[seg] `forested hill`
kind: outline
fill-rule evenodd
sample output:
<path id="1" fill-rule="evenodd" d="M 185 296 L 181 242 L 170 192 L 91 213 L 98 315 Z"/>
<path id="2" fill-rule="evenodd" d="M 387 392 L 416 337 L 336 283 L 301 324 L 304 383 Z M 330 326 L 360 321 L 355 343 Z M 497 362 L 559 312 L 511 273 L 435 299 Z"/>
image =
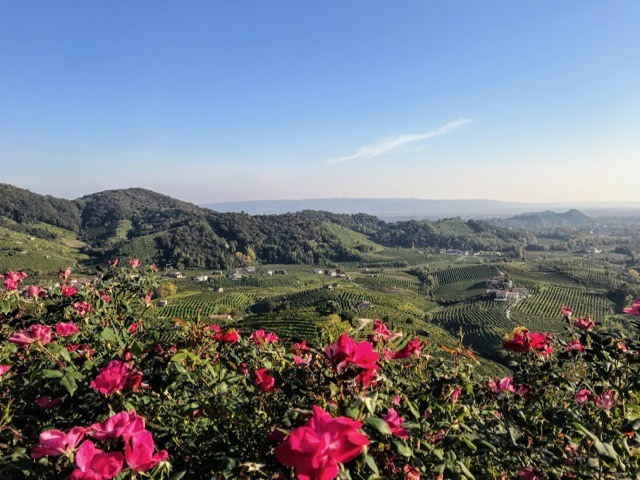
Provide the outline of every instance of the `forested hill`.
<path id="1" fill-rule="evenodd" d="M 0 227 L 47 239 L 68 235 L 85 243 L 84 251 L 94 260 L 132 256 L 163 265 L 171 264 L 180 268 L 227 268 L 252 262 L 325 264 L 334 261 L 358 261 L 384 247 L 404 247 L 430 250 L 447 249 L 500 251 L 514 254 L 531 239 L 518 232 L 472 220 L 466 222 L 456 218 L 436 222 L 414 221 L 388 223 L 368 214 L 336 214 L 327 212 L 311 211 L 277 215 L 250 215 L 242 213 L 220 213 L 144 189 L 111 190 L 89 195 L 71 201 L 37 194 L 9 185 L 0 184 Z"/>

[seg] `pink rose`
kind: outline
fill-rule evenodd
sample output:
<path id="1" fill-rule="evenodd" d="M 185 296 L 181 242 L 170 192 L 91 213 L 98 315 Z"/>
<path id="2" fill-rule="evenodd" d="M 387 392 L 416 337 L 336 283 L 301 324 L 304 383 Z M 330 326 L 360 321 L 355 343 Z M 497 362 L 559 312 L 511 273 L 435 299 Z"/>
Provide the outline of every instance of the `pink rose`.
<path id="1" fill-rule="evenodd" d="M 61 322 L 56 325 L 55 328 L 57 335 L 64 337 L 72 335 L 78 333 L 79 331 L 78 327 L 72 322 L 65 323 Z"/>
<path id="2" fill-rule="evenodd" d="M 336 342 L 326 347 L 325 352 L 327 356 L 339 373 L 352 366 L 367 370 L 376 370 L 380 368 L 376 364 L 380 355 L 374 352 L 372 344 L 367 341 L 363 341 L 356 344 L 354 340 L 346 334 L 342 334 Z"/>
<path id="3" fill-rule="evenodd" d="M 69 477 L 70 480 L 107 480 L 115 478 L 122 470 L 124 457 L 120 452 L 105 453 L 104 451 L 95 448 L 94 443 L 88 440 L 81 445 L 76 454 L 75 459 L 76 468 Z"/>
<path id="4" fill-rule="evenodd" d="M 610 410 L 613 405 L 614 401 L 614 394 L 613 390 L 609 389 L 603 393 L 599 396 L 595 397 L 595 402 L 597 406 L 601 409 L 606 411 Z"/>
<path id="5" fill-rule="evenodd" d="M 586 389 L 581 389 L 576 393 L 574 397 L 575 401 L 579 404 L 585 404 L 588 400 L 592 393 L 590 390 Z"/>
<path id="6" fill-rule="evenodd" d="M 277 459 L 285 465 L 296 469 L 296 474 L 299 479 L 329 480 L 338 477 L 338 463 L 346 463 L 359 455 L 364 447 L 369 444 L 368 438 L 360 432 L 361 422 L 345 417 L 333 418 L 317 406 L 313 406 L 313 415 L 304 426 L 294 429 L 283 443 L 274 450 Z"/>
<path id="7" fill-rule="evenodd" d="M 104 441 L 112 439 L 122 438 L 126 440 L 132 435 L 145 429 L 145 421 L 143 417 L 137 415 L 134 409 L 128 412 L 121 412 L 108 418 L 104 422 L 92 424 L 85 432 L 92 437 L 100 441 Z"/>
<path id="8" fill-rule="evenodd" d="M 419 358 L 420 356 L 421 350 L 424 344 L 419 339 L 415 338 L 410 341 L 400 350 L 394 354 L 394 358 L 398 359 L 402 359 L 407 358 L 414 356 Z"/>
<path id="9" fill-rule="evenodd" d="M 125 442 L 125 455 L 126 461 L 130 468 L 135 471 L 144 472 L 148 471 L 160 462 L 168 458 L 168 453 L 165 449 L 154 454 L 155 446 L 151 433 L 145 430 L 141 430 L 131 435 Z"/>
<path id="10" fill-rule="evenodd" d="M 83 438 L 85 433 L 85 429 L 80 427 L 74 427 L 66 434 L 59 430 L 49 430 L 42 432 L 39 436 L 39 444 L 32 449 L 31 456 L 34 460 L 45 456 L 56 456 L 68 453 L 73 451 Z"/>
<path id="11" fill-rule="evenodd" d="M 84 301 L 80 302 L 77 302 L 73 303 L 73 307 L 75 310 L 76 314 L 80 316 L 84 316 L 90 312 L 92 307 L 92 304 L 88 302 Z"/>
<path id="12" fill-rule="evenodd" d="M 392 408 L 388 408 L 386 415 L 384 412 L 381 416 L 389 428 L 393 436 L 395 436 L 401 439 L 405 439 L 409 438 L 409 431 L 401 426 L 404 424 L 404 418 L 399 416 L 396 410 Z"/>
<path id="13" fill-rule="evenodd" d="M 77 293 L 77 289 L 76 288 L 72 286 L 62 285 L 61 288 L 61 294 L 65 297 L 70 297 L 76 294 Z"/>
<path id="14" fill-rule="evenodd" d="M 140 267 L 142 263 L 139 259 L 135 258 L 131 258 L 128 262 L 129 264 L 132 268 L 136 268 Z"/>
<path id="15" fill-rule="evenodd" d="M 631 306 L 633 307 L 625 307 L 623 310 L 624 313 L 636 316 L 640 316 L 640 299 L 639 299 Z"/>
<path id="16" fill-rule="evenodd" d="M 382 340 L 387 340 L 392 335 L 386 326 L 382 321 L 378 319 L 374 319 L 372 330 L 372 334 L 369 335 L 369 341 L 376 343 Z"/>
<path id="17" fill-rule="evenodd" d="M 257 345 L 263 345 L 269 343 L 275 343 L 279 340 L 276 334 L 272 332 L 267 333 L 262 329 L 252 332 L 250 337 L 249 342 Z"/>
<path id="18" fill-rule="evenodd" d="M 260 388 L 263 392 L 267 392 L 273 390 L 275 383 L 275 379 L 267 373 L 265 368 L 255 369 L 254 374 L 255 378 L 254 382 L 256 386 Z"/>
<path id="19" fill-rule="evenodd" d="M 132 371 L 132 367 L 128 364 L 117 360 L 112 360 L 108 365 L 101 370 L 95 379 L 89 385 L 96 391 L 104 395 L 109 395 L 121 391 L 128 386 L 129 378 L 137 372 Z"/>
<path id="20" fill-rule="evenodd" d="M 594 322 L 590 315 L 585 318 L 580 317 L 574 322 L 574 326 L 580 329 L 581 330 L 591 330 L 594 326 Z"/>

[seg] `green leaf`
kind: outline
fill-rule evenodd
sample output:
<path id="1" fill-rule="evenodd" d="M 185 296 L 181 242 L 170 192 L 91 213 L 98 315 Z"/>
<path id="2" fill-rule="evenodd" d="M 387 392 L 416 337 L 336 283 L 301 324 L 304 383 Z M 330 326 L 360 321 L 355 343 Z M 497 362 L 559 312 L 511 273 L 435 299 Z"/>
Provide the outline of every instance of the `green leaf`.
<path id="1" fill-rule="evenodd" d="M 386 436 L 391 435 L 391 431 L 389 427 L 385 421 L 377 417 L 369 417 L 364 420 L 364 425 L 366 425 Z"/>
<path id="2" fill-rule="evenodd" d="M 69 393 L 72 397 L 77 388 L 76 380 L 72 377 L 74 376 L 68 372 L 62 377 L 60 383 Z"/>
<path id="3" fill-rule="evenodd" d="M 374 458 L 370 455 L 367 454 L 364 459 L 366 463 L 373 472 L 375 475 L 379 475 L 379 470 L 375 462 Z"/>
<path id="4" fill-rule="evenodd" d="M 46 370 L 42 371 L 41 376 L 44 378 L 59 378 L 63 376 L 63 372 L 58 370 Z"/>
<path id="5" fill-rule="evenodd" d="M 462 461 L 458 461 L 457 464 L 460 469 L 461 472 L 464 476 L 466 478 L 469 480 L 475 480 L 475 478 L 473 474 L 469 471 L 467 467 Z"/>
<path id="6" fill-rule="evenodd" d="M 187 471 L 185 470 L 178 472 L 173 475 L 168 479 L 170 480 L 180 480 L 186 475 Z"/>
<path id="7" fill-rule="evenodd" d="M 408 458 L 412 456 L 413 456 L 413 451 L 410 446 L 403 442 L 399 441 L 393 441 L 393 446 L 397 453 L 403 456 Z"/>

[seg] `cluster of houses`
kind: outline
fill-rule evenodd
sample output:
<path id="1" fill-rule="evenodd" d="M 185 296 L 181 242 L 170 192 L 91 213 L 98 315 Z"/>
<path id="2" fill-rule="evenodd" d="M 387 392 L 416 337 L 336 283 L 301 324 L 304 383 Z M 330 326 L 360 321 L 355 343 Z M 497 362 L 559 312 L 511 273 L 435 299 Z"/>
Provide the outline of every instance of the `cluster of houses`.
<path id="1" fill-rule="evenodd" d="M 494 300 L 503 302 L 512 300 L 516 301 L 531 296 L 531 295 L 526 288 L 518 287 L 514 287 L 512 281 L 505 275 L 500 275 L 496 276 L 490 277 L 486 280 L 486 295 L 494 298 Z"/>
<path id="2" fill-rule="evenodd" d="M 330 276 L 328 277 L 335 278 L 349 278 L 347 274 L 340 269 L 339 268 L 335 269 L 325 269 L 315 268 L 313 271 L 314 274 L 323 275 Z"/>

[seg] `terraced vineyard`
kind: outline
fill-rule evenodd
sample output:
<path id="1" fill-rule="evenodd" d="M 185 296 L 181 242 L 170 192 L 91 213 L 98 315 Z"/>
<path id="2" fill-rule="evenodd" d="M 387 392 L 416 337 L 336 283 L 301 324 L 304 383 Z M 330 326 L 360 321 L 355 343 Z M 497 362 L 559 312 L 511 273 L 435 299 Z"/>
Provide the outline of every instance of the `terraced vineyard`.
<path id="1" fill-rule="evenodd" d="M 495 265 L 483 264 L 476 265 L 461 267 L 447 268 L 435 271 L 431 273 L 441 285 L 467 280 L 478 279 L 484 279 L 501 274 L 500 271 Z"/>
<path id="2" fill-rule="evenodd" d="M 233 325 L 243 334 L 248 334 L 252 331 L 258 329 L 264 329 L 275 333 L 284 338 L 301 339 L 306 339 L 312 342 L 319 339 L 320 329 L 323 319 L 312 309 L 300 309 L 296 310 L 290 310 L 281 312 L 255 315 L 249 315 Z"/>
<path id="3" fill-rule="evenodd" d="M 605 317 L 613 314 L 614 305 L 604 294 L 577 288 L 572 288 L 556 286 L 552 286 L 530 297 L 523 300 L 514 307 L 514 311 L 533 317 L 542 318 L 559 318 L 560 314 L 560 305 L 565 304 L 576 308 L 575 315 L 580 316 L 590 315 L 597 321 L 604 321 Z"/>
<path id="4" fill-rule="evenodd" d="M 509 320 L 506 313 L 508 306 L 505 302 L 483 301 L 467 302 L 443 309 L 435 313 L 432 318 L 434 323 L 440 326 L 452 334 L 457 335 L 461 328 L 464 336 L 464 343 L 471 346 L 475 351 L 490 358 L 495 355 L 503 341 L 502 337 L 517 325 L 513 320 Z"/>
<path id="5" fill-rule="evenodd" d="M 209 294 L 205 293 L 170 299 L 168 305 L 164 307 L 159 307 L 159 314 L 163 317 L 179 317 L 184 319 L 195 318 L 199 316 L 205 317 L 217 312 L 221 305 L 230 309 L 235 309 L 243 311 L 248 307 L 255 302 L 257 296 L 236 292 L 225 294 Z"/>
<path id="6" fill-rule="evenodd" d="M 374 274 L 367 277 L 357 277 L 356 282 L 361 284 L 378 285 L 382 284 L 400 288 L 411 289 L 419 288 L 419 281 L 414 277 L 408 276 L 395 276 L 380 274 Z"/>

